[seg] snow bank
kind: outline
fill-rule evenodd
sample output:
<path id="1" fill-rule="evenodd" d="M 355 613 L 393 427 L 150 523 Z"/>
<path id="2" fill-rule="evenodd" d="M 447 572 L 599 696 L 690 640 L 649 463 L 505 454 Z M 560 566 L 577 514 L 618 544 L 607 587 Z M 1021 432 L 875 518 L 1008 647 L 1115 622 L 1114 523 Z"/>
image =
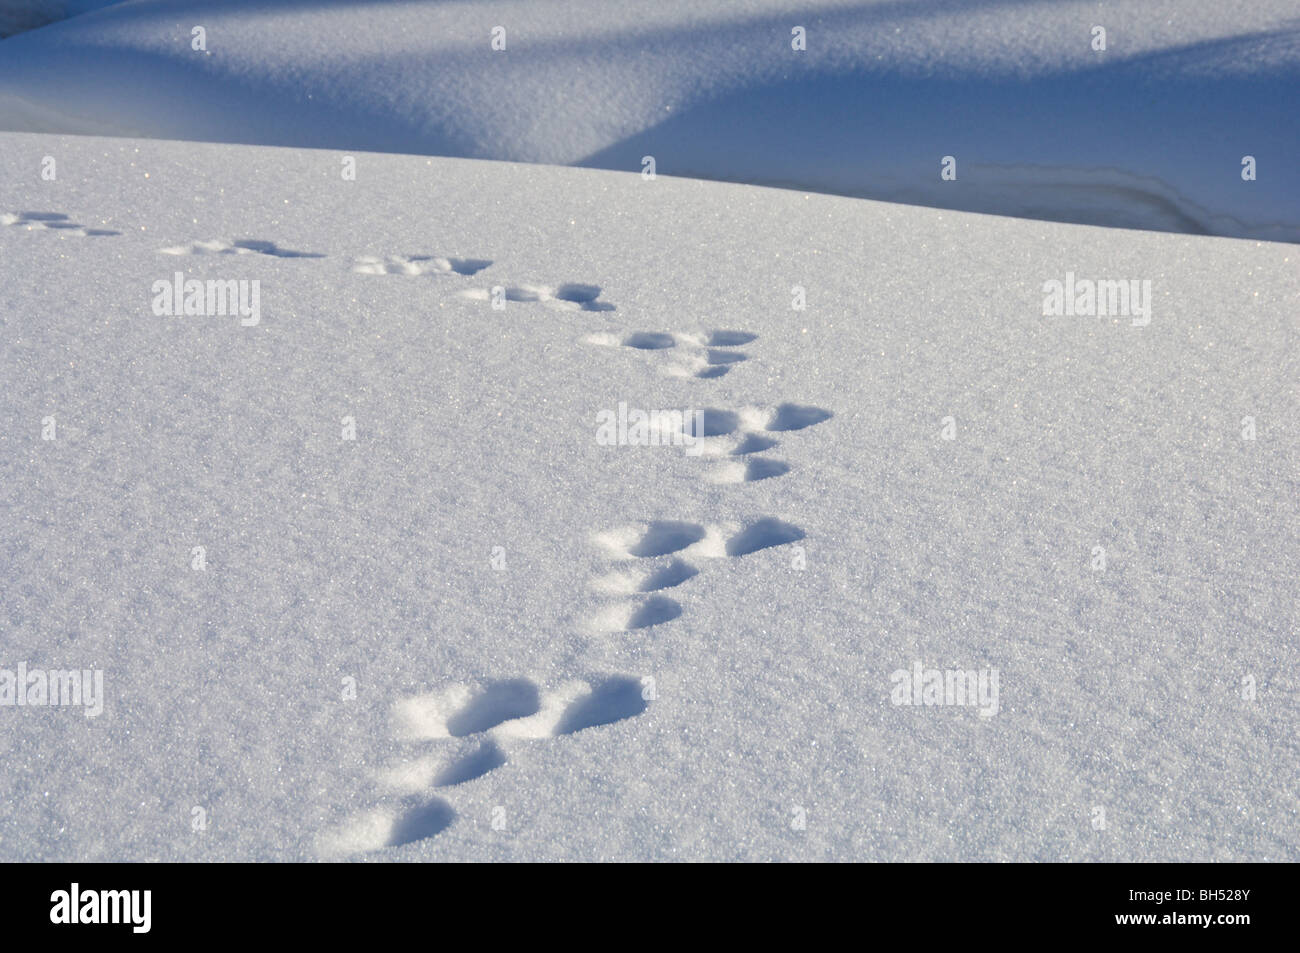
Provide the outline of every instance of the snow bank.
<path id="1" fill-rule="evenodd" d="M 1146 0 L 1106 8 L 1087 2 L 889 0 L 867 3 L 704 2 L 683 0 L 636 6 L 603 3 L 303 2 L 299 0 L 135 0 L 5 41 L 0 50 L 0 128 L 374 150 L 640 170 L 650 155 L 659 174 L 748 182 L 1032 218 L 1288 241 L 1300 241 L 1300 191 L 1290 167 L 1300 145 L 1293 105 L 1300 87 L 1300 37 L 1291 0 L 1232 5 L 1210 0 Z M 1254 157 L 1255 181 L 1242 180 L 1246 156 Z M 951 156 L 956 179 L 941 178 L 943 158 Z M 794 28 L 801 26 L 807 49 L 795 51 Z M 202 26 L 204 49 L 194 50 L 193 29 Z M 497 26 L 505 48 L 491 48 Z"/>
<path id="2" fill-rule="evenodd" d="M 34 29 L 111 4 L 117 0 L 5 0 L 0 5 L 0 39 L 14 34 Z"/>

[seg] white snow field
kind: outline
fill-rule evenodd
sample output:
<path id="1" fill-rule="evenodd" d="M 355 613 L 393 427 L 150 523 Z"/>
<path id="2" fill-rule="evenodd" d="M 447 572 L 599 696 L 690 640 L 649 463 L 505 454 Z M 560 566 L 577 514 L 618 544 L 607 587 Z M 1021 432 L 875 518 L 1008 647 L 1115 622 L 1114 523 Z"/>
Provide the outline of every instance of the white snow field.
<path id="1" fill-rule="evenodd" d="M 1289 244 L 1070 225 L 625 172 L 355 152 L 355 181 L 337 151 L 9 133 L 0 135 L 0 671 L 71 671 L 101 672 L 100 705 L 0 705 L 0 860 L 1300 860 L 1298 623 L 1297 250 Z M 1124 316 L 1045 315 L 1045 285 L 1100 279 L 1150 281 L 1150 299 Z M 703 437 L 688 445 L 610 445 L 600 428 L 626 411 L 701 410 Z M 226 309 L 161 315 L 178 271 L 184 280 L 234 282 Z M 979 673 L 979 696 L 932 694 L 929 671 Z"/>
<path id="2" fill-rule="evenodd" d="M 1300 242 L 1300 122 L 1300 9 L 1293 0 L 1126 0 L 873 0 L 657 0 L 653 3 L 397 0 L 129 0 L 10 38 L 0 49 L 0 129 L 306 146 L 576 165 L 631 171 L 653 156 L 658 174 L 736 181 L 1050 220 Z M 940 178 L 943 157 L 952 157 L 956 179 Z M 1241 178 L 1248 156 L 1257 178 Z"/>

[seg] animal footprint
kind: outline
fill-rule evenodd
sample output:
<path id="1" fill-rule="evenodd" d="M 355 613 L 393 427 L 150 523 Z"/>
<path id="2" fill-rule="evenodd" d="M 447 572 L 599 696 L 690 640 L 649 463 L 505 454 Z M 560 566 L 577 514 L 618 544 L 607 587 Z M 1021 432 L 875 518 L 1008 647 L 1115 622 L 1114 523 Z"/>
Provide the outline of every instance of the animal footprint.
<path id="1" fill-rule="evenodd" d="M 527 678 L 486 682 L 476 690 L 464 685 L 457 685 L 439 692 L 417 696 L 400 701 L 394 707 L 394 717 L 398 724 L 398 737 L 408 740 L 422 740 L 438 738 L 459 738 L 487 732 L 505 722 L 527 717 L 535 714 L 542 708 L 539 688 Z"/>
<path id="2" fill-rule="evenodd" d="M 508 763 L 501 742 L 507 739 L 536 739 L 560 735 L 639 714 L 646 707 L 636 679 L 616 677 L 592 681 L 574 680 L 545 695 L 530 679 L 495 680 L 475 687 L 460 685 L 399 701 L 393 711 L 399 741 L 444 741 L 440 751 L 392 766 L 380 776 L 381 784 L 393 791 L 408 794 L 432 788 L 454 786 L 483 776 Z M 588 698 L 625 698 L 627 705 L 608 704 L 609 719 L 586 722 L 574 712 L 587 709 Z"/>
<path id="3" fill-rule="evenodd" d="M 703 475 L 706 481 L 717 484 L 731 484 L 753 482 L 779 477 L 789 472 L 792 466 L 785 462 L 756 456 L 778 445 L 778 441 L 771 435 L 805 429 L 830 419 L 834 414 L 819 407 L 789 403 L 784 403 L 773 408 L 747 407 L 736 410 L 707 407 L 684 412 L 653 416 L 637 425 L 644 427 L 656 446 L 684 445 L 687 456 L 715 458 L 722 457 L 747 459 L 730 459 Z"/>
<path id="4" fill-rule="evenodd" d="M 596 614 L 591 621 L 591 627 L 599 631 L 613 632 L 630 631 L 646 628 L 676 619 L 682 614 L 682 607 L 676 600 L 663 596 L 653 595 L 638 603 L 621 604 L 609 607 Z"/>
<path id="5" fill-rule="evenodd" d="M 724 436 L 734 433 L 742 426 L 742 415 L 737 412 L 712 408 L 702 408 L 685 418 L 683 428 L 684 434 L 694 438 L 704 438 Z"/>
<path id="6" fill-rule="evenodd" d="M 591 581 L 593 590 L 623 599 L 600 610 L 588 620 L 590 629 L 602 632 L 634 631 L 674 620 L 684 612 L 679 601 L 662 594 L 662 590 L 675 588 L 695 577 L 701 571 L 684 557 L 703 559 L 744 556 L 769 548 L 803 540 L 806 534 L 799 527 L 773 517 L 765 517 L 746 524 L 722 527 L 663 520 L 601 532 L 592 538 L 615 561 L 637 560 L 631 568 L 619 567 Z"/>
<path id="7" fill-rule="evenodd" d="M 699 408 L 681 415 L 670 423 L 673 432 L 660 435 L 660 443 L 666 443 L 674 436 L 684 438 L 687 456 L 702 457 L 749 458 L 744 460 L 731 459 L 704 475 L 706 481 L 719 484 L 745 483 L 778 477 L 790 471 L 791 466 L 783 461 L 755 457 L 779 444 L 770 434 L 790 432 L 813 426 L 831 418 L 831 412 L 818 407 L 785 403 L 773 408 L 746 407 L 736 411 L 716 408 Z"/>
<path id="8" fill-rule="evenodd" d="M 615 559 L 649 560 L 675 553 L 688 554 L 697 558 L 714 558 L 746 555 L 769 547 L 802 540 L 806 534 L 798 527 L 773 517 L 764 517 L 743 525 L 707 526 L 688 522 L 660 521 L 598 533 L 593 539 Z M 650 592 L 679 585 L 699 573 L 697 569 L 679 557 L 674 557 L 670 563 L 642 573 L 631 572 L 610 574 L 597 583 L 596 587 L 614 589 L 614 580 L 620 580 L 630 587 L 613 591 Z"/>
<path id="9" fill-rule="evenodd" d="M 754 433 L 746 433 L 727 452 L 734 456 L 740 456 L 759 453 L 776 446 L 779 443 L 775 439 Z"/>
<path id="10" fill-rule="evenodd" d="M 407 793 L 414 793 L 431 788 L 455 786 L 476 779 L 506 764 L 506 754 L 495 741 L 489 739 L 447 757 L 428 756 L 389 767 L 380 776 L 381 785 L 391 790 Z"/>
<path id="11" fill-rule="evenodd" d="M 805 539 L 806 533 L 797 526 L 772 517 L 765 517 L 750 523 L 727 541 L 725 549 L 727 556 L 734 557 L 749 555 L 764 549 L 796 542 Z"/>
<path id="12" fill-rule="evenodd" d="M 100 237 L 121 235 L 118 231 L 86 227 L 69 220 L 68 216 L 60 213 L 27 211 L 29 212 L 0 213 L 0 225 L 25 227 L 29 230 L 38 229 L 48 229 L 79 237 Z"/>
<path id="13" fill-rule="evenodd" d="M 159 250 L 161 254 L 176 255 L 259 255 L 281 258 L 323 258 L 322 254 L 308 252 L 294 251 L 278 247 L 274 242 L 248 239 L 242 239 L 229 242 L 219 240 L 197 241 L 187 245 L 164 248 Z"/>
<path id="14" fill-rule="evenodd" d="M 586 683 L 586 689 L 578 692 L 566 706 L 553 732 L 556 736 L 569 735 L 582 731 L 611 724 L 642 714 L 649 707 L 640 681 L 631 677 L 619 676 L 604 679 L 595 683 Z"/>
<path id="15" fill-rule="evenodd" d="M 543 693 L 533 681 L 523 678 L 491 681 L 474 686 L 458 685 L 401 700 L 392 707 L 397 739 L 405 742 L 437 743 L 437 750 L 387 766 L 378 776 L 379 785 L 397 800 L 363 813 L 318 838 L 317 849 L 323 857 L 341 857 L 410 843 L 432 837 L 451 825 L 457 815 L 449 802 L 431 792 L 471 782 L 508 764 L 503 742 L 512 739 L 538 739 L 560 737 L 640 715 L 648 706 L 639 681 L 626 675 L 568 681 L 550 693 Z"/>
<path id="16" fill-rule="evenodd" d="M 491 265 L 492 261 L 480 259 L 466 259 L 431 256 L 416 256 L 412 257 L 394 256 L 383 258 L 366 256 L 356 260 L 353 271 L 360 274 L 375 275 L 395 275 L 418 276 L 428 274 L 457 274 L 467 276 L 473 275 Z"/>
<path id="17" fill-rule="evenodd" d="M 783 432 L 803 429 L 823 422 L 834 416 L 831 412 L 820 408 L 789 403 L 784 403 L 775 408 L 771 413 L 763 429 L 773 432 Z"/>
<path id="18" fill-rule="evenodd" d="M 674 376 L 710 379 L 721 377 L 728 373 L 733 366 L 749 359 L 744 353 L 735 349 L 756 339 L 757 335 L 749 332 L 736 330 L 714 330 L 696 334 L 680 335 L 679 361 L 668 365 L 664 373 Z"/>
<path id="19" fill-rule="evenodd" d="M 721 542 L 709 539 L 709 529 L 699 524 L 683 521 L 657 520 L 642 525 L 619 528 L 595 535 L 593 539 L 613 560 L 636 560 L 645 562 L 630 569 L 616 569 L 592 581 L 592 588 L 601 593 L 626 598 L 597 612 L 589 621 L 589 628 L 603 632 L 630 631 L 646 628 L 673 620 L 682 614 L 682 607 L 675 599 L 659 594 L 661 590 L 677 587 L 697 575 L 700 570 L 676 554 L 703 548 L 719 549 Z"/>
<path id="20" fill-rule="evenodd" d="M 596 541 L 610 552 L 614 558 L 645 558 L 668 555 L 685 549 L 705 539 L 708 531 L 704 526 L 690 522 L 658 520 L 638 527 L 629 527 L 610 531 L 596 535 Z"/>
<path id="21" fill-rule="evenodd" d="M 758 335 L 750 332 L 734 330 L 714 330 L 707 333 L 701 343 L 714 347 L 738 347 L 752 342 L 757 339 Z"/>
<path id="22" fill-rule="evenodd" d="M 730 461 L 716 468 L 704 477 L 710 482 L 723 484 L 751 482 L 780 476 L 790 471 L 790 465 L 782 461 L 757 458 L 745 461 Z"/>
<path id="23" fill-rule="evenodd" d="M 757 335 L 749 332 L 730 330 L 715 330 L 701 333 L 636 332 L 621 336 L 608 333 L 592 334 L 585 339 L 588 343 L 600 346 L 623 347 L 637 350 L 654 351 L 673 349 L 676 359 L 664 368 L 664 372 L 672 376 L 691 376 L 699 378 L 718 378 L 728 373 L 732 366 L 747 360 L 746 354 L 733 349 L 756 339 Z"/>
<path id="24" fill-rule="evenodd" d="M 628 595 L 654 592 L 676 587 L 698 574 L 699 570 L 682 559 L 673 558 L 662 566 L 640 567 L 630 571 L 616 570 L 593 581 L 592 587 L 602 593 L 617 595 Z"/>
<path id="25" fill-rule="evenodd" d="M 317 841 L 317 853 L 327 859 L 341 858 L 389 847 L 400 846 L 434 836 L 449 827 L 455 819 L 456 813 L 448 802 L 440 798 L 433 798 L 422 802 L 412 802 L 401 805 L 378 807 L 352 819 L 347 824 L 323 834 Z"/>
<path id="26" fill-rule="evenodd" d="M 542 285 L 497 286 L 490 289 L 471 289 L 461 292 L 461 296 L 475 301 L 491 301 L 494 309 L 504 308 L 507 302 L 535 302 L 555 310 L 574 311 L 578 310 L 602 312 L 616 310 L 613 304 L 599 300 L 601 289 L 597 284 L 567 283 L 555 287 Z"/>
<path id="27" fill-rule="evenodd" d="M 638 680 L 624 675 L 593 679 L 574 679 L 549 692 L 542 692 L 534 682 L 524 678 L 488 682 L 479 686 L 456 685 L 443 690 L 402 700 L 393 709 L 400 739 L 417 741 L 486 736 L 497 739 L 554 737 L 628 718 L 641 713 L 646 708 Z M 609 702 L 598 706 L 607 717 L 592 720 L 578 714 L 590 710 L 590 698 Z"/>
<path id="28" fill-rule="evenodd" d="M 747 459 L 730 459 L 704 475 L 706 481 L 718 484 L 731 484 L 753 482 L 780 476 L 790 471 L 790 465 L 782 461 L 756 456 L 778 445 L 778 441 L 767 434 L 788 432 L 807 428 L 826 421 L 833 416 L 831 412 L 818 407 L 786 403 L 769 409 L 749 407 L 736 412 L 705 411 L 703 432 L 691 434 L 698 438 L 692 448 L 692 456 L 743 457 Z M 699 430 L 699 424 L 695 421 L 692 428 Z"/>

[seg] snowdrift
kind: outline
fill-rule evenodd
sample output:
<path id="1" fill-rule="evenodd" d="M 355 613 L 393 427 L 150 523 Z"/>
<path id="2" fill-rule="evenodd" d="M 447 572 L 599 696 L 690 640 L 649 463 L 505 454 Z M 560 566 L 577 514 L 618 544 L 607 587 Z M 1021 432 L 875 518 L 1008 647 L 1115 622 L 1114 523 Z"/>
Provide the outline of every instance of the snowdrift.
<path id="1" fill-rule="evenodd" d="M 1300 141 L 1293 105 L 1300 94 L 1300 23 L 1289 0 L 1244 4 L 1144 0 L 1106 9 L 1087 2 L 900 0 L 800 4 L 667 2 L 628 8 L 608 3 L 302 2 L 298 0 L 133 0 L 6 40 L 0 47 L 0 129 L 188 139 L 483 158 L 640 171 L 652 156 L 657 174 L 728 180 L 1039 219 L 1295 242 L 1300 240 L 1300 187 L 1293 172 Z"/>

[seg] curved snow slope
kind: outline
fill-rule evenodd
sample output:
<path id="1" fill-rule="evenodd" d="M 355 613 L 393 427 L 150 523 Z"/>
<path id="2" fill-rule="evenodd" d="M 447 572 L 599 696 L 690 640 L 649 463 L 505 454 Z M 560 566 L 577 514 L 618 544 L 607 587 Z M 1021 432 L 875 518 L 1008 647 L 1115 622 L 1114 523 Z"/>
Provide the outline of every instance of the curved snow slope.
<path id="1" fill-rule="evenodd" d="M 1044 219 L 1300 242 L 1300 192 L 1293 171 L 1300 144 L 1294 106 L 1300 87 L 1300 19 L 1291 0 L 1246 4 L 1153 0 L 1112 9 L 1089 2 L 894 0 L 807 3 L 676 0 L 648 5 L 536 2 L 471 3 L 136 0 L 7 40 L 0 47 L 0 129 L 92 133 L 431 154 L 634 170 L 653 155 L 659 174 L 730 180 Z M 497 25 L 505 28 L 506 50 L 493 52 L 489 38 Z M 957 180 L 939 177 L 943 156 L 956 158 Z M 795 25 L 806 29 L 807 51 L 790 48 Z M 1242 159 L 1257 161 L 1258 180 L 1242 181 Z M 1092 49 L 1094 26 L 1105 26 L 1107 50 Z M 193 27 L 206 30 L 206 51 L 191 49 Z"/>
<path id="2" fill-rule="evenodd" d="M 111 4 L 116 0 L 0 0 L 0 39 L 22 32 L 34 29 Z"/>

